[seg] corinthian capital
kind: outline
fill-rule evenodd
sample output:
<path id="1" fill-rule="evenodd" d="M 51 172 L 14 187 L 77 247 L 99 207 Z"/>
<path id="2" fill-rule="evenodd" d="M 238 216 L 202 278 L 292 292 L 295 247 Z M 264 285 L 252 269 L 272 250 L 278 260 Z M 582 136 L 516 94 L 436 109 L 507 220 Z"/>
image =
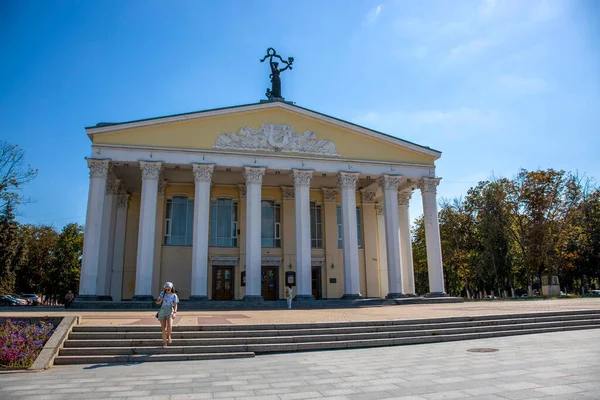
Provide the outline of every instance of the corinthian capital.
<path id="1" fill-rule="evenodd" d="M 408 205 L 412 196 L 412 191 L 401 191 L 403 192 L 398 192 L 398 204 L 401 205 Z"/>
<path id="2" fill-rule="evenodd" d="M 384 215 L 384 205 L 381 203 L 377 203 L 376 206 L 376 214 L 379 215 Z"/>
<path id="3" fill-rule="evenodd" d="M 286 187 L 282 186 L 281 188 L 282 192 L 282 196 L 284 201 L 290 201 L 294 200 L 295 196 L 295 191 L 293 187 Z"/>
<path id="4" fill-rule="evenodd" d="M 87 158 L 87 163 L 90 170 L 90 178 L 106 178 L 108 174 L 109 164 L 110 160 L 106 159 L 93 159 Z"/>
<path id="5" fill-rule="evenodd" d="M 441 178 L 424 178 L 420 180 L 418 185 L 422 192 L 423 193 L 436 193 L 437 187 L 439 184 L 441 180 Z"/>
<path id="6" fill-rule="evenodd" d="M 375 202 L 376 192 L 374 191 L 362 189 L 363 190 L 360 190 L 361 193 L 362 203 L 373 203 Z"/>
<path id="7" fill-rule="evenodd" d="M 120 207 L 127 208 L 130 195 L 128 194 L 122 194 L 118 195 L 117 203 L 117 207 Z"/>
<path id="8" fill-rule="evenodd" d="M 338 191 L 337 189 L 329 188 L 322 188 L 322 190 L 324 202 L 337 202 L 337 195 Z"/>
<path id="9" fill-rule="evenodd" d="M 110 179 L 112 180 L 107 180 L 106 189 L 105 193 L 108 194 L 119 194 L 121 187 L 121 180 L 119 179 Z"/>
<path id="10" fill-rule="evenodd" d="M 313 172 L 312 170 L 306 170 L 292 169 L 293 178 L 295 187 L 296 186 L 310 186 L 310 184 Z"/>
<path id="11" fill-rule="evenodd" d="M 196 183 L 207 182 L 212 182 L 212 175 L 214 170 L 215 164 L 202 164 L 192 163 L 194 177 Z"/>
<path id="12" fill-rule="evenodd" d="M 390 190 L 397 191 L 399 183 L 400 183 L 402 177 L 401 176 L 384 174 L 380 177 L 379 182 L 383 190 Z"/>
<path id="13" fill-rule="evenodd" d="M 142 180 L 158 180 L 162 169 L 162 162 L 156 162 L 140 161 L 140 166 L 142 173 Z"/>
<path id="14" fill-rule="evenodd" d="M 338 177 L 338 185 L 342 188 L 350 188 L 355 189 L 359 177 L 359 173 L 343 172 L 339 172 Z"/>
<path id="15" fill-rule="evenodd" d="M 244 167 L 244 171 L 243 171 L 246 182 L 246 184 L 256 183 L 258 184 L 262 184 L 262 182 L 263 176 L 265 172 L 265 168 L 261 167 Z"/>

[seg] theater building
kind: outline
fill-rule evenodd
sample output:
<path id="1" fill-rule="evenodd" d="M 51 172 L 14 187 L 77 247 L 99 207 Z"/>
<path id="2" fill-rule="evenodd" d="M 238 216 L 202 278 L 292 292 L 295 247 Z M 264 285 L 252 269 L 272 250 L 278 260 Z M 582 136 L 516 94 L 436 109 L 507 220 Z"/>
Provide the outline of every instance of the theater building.
<path id="1" fill-rule="evenodd" d="M 409 209 L 412 190 L 421 190 L 424 210 L 430 295 L 445 295 L 437 212 L 435 163 L 441 152 L 282 101 L 274 101 L 119 123 L 102 123 L 85 129 L 92 143 L 87 162 L 90 178 L 79 300 L 148 300 L 157 297 L 165 281 L 173 281 L 182 300 L 282 300 L 285 285 L 292 285 L 297 299 L 328 299 L 370 297 L 395 297 L 415 294 L 410 231 Z"/>

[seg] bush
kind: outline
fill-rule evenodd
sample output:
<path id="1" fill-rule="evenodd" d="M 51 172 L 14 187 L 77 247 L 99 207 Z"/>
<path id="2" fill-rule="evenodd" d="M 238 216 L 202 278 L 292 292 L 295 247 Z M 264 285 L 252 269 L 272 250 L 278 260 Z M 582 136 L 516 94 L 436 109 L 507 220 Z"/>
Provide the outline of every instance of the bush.
<path id="1" fill-rule="evenodd" d="M 54 327 L 51 323 L 42 321 L 34 325 L 21 321 L 8 320 L 2 325 L 0 325 L 0 366 L 7 368 L 29 368 L 34 362 L 39 353 L 52 334 Z"/>

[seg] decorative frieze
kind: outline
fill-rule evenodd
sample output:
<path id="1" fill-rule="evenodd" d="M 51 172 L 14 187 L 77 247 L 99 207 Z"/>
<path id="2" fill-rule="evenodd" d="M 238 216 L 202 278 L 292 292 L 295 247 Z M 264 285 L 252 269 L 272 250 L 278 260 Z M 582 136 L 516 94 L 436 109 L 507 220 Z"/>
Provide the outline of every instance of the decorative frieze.
<path id="1" fill-rule="evenodd" d="M 286 201 L 293 201 L 295 197 L 295 191 L 294 187 L 281 187 L 283 200 Z"/>
<path id="2" fill-rule="evenodd" d="M 162 169 L 162 162 L 156 162 L 140 161 L 140 166 L 142 173 L 142 180 L 158 180 Z"/>
<path id="3" fill-rule="evenodd" d="M 87 159 L 88 166 L 90 170 L 90 178 L 103 178 L 107 177 L 109 168 L 109 164 L 110 160 L 106 159 Z"/>
<path id="4" fill-rule="evenodd" d="M 343 172 L 339 172 L 338 177 L 338 183 L 339 187 L 344 188 L 350 188 L 355 189 L 359 177 L 359 173 Z"/>
<path id="5" fill-rule="evenodd" d="M 164 195 L 165 193 L 166 188 L 168 185 L 168 180 L 166 179 L 164 179 L 160 181 L 158 187 L 158 195 Z"/>
<path id="6" fill-rule="evenodd" d="M 361 189 L 360 191 L 361 193 L 362 203 L 373 203 L 375 202 L 376 192 L 372 190 Z"/>
<path id="7" fill-rule="evenodd" d="M 193 163 L 192 165 L 194 177 L 196 183 L 205 182 L 211 182 L 215 164 L 201 164 Z"/>
<path id="8" fill-rule="evenodd" d="M 337 202 L 337 198 L 338 190 L 333 188 L 322 188 L 322 190 L 324 202 Z"/>
<path id="9" fill-rule="evenodd" d="M 292 169 L 292 173 L 295 187 L 296 186 L 309 186 L 310 188 L 310 184 L 313 172 L 312 170 L 304 170 Z"/>
<path id="10" fill-rule="evenodd" d="M 235 256 L 212 256 L 211 258 L 210 256 L 211 264 L 214 266 L 236 266 L 238 261 L 239 257 Z"/>
<path id="11" fill-rule="evenodd" d="M 117 198 L 117 207 L 122 208 L 127 208 L 130 195 L 128 194 L 119 194 Z"/>
<path id="12" fill-rule="evenodd" d="M 398 204 L 401 205 L 409 205 L 412 195 L 412 191 L 401 191 L 403 192 L 398 192 Z"/>
<path id="13" fill-rule="evenodd" d="M 380 177 L 379 181 L 380 185 L 383 190 L 392 190 L 396 191 L 400 182 L 402 178 L 401 176 L 384 174 Z"/>
<path id="14" fill-rule="evenodd" d="M 238 184 L 239 198 L 245 198 L 246 196 L 246 185 L 244 184 Z"/>
<path id="15" fill-rule="evenodd" d="M 376 214 L 379 215 L 384 215 L 384 205 L 381 203 L 377 203 L 376 206 Z"/>
<path id="16" fill-rule="evenodd" d="M 244 167 L 243 173 L 245 178 L 246 184 L 250 184 L 254 183 L 258 184 L 262 184 L 262 180 L 265 172 L 265 168 L 261 167 Z"/>
<path id="17" fill-rule="evenodd" d="M 105 193 L 108 195 L 117 194 L 119 194 L 121 187 L 122 183 L 120 179 L 109 179 L 111 180 L 107 180 Z"/>
<path id="18" fill-rule="evenodd" d="M 282 259 L 282 257 L 263 256 L 261 259 L 261 266 L 275 266 L 279 267 L 281 263 Z"/>
<path id="19" fill-rule="evenodd" d="M 284 124 L 276 124 L 269 123 L 261 125 L 260 129 L 256 130 L 249 127 L 242 128 L 236 133 L 226 133 L 219 135 L 213 148 L 254 151 L 283 152 L 335 156 L 341 156 L 337 152 L 333 143 L 327 140 L 318 140 L 316 134 L 308 130 L 301 134 L 297 133 L 291 126 Z"/>
<path id="20" fill-rule="evenodd" d="M 419 181 L 418 187 L 421 189 L 422 193 L 436 193 L 437 189 L 437 187 L 439 184 L 441 180 L 441 178 L 424 178 Z"/>

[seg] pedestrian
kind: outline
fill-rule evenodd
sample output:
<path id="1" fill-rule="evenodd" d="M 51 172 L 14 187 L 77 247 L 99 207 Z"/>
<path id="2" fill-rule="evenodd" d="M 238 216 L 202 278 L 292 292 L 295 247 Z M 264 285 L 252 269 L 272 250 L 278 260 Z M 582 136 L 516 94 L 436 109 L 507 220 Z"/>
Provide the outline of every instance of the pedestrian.
<path id="1" fill-rule="evenodd" d="M 293 295 L 293 291 L 291 287 L 290 286 L 286 286 L 285 291 L 285 296 L 287 301 L 288 309 L 291 309 Z"/>
<path id="2" fill-rule="evenodd" d="M 167 343 L 172 343 L 172 339 L 171 337 L 173 320 L 176 315 L 179 300 L 174 288 L 173 282 L 166 282 L 163 289 L 155 303 L 161 305 L 159 311 L 156 315 L 161 324 L 163 348 L 167 348 Z"/>
<path id="3" fill-rule="evenodd" d="M 64 307 L 67 308 L 69 308 L 75 297 L 71 290 L 69 290 L 67 294 L 65 296 L 65 303 Z"/>

